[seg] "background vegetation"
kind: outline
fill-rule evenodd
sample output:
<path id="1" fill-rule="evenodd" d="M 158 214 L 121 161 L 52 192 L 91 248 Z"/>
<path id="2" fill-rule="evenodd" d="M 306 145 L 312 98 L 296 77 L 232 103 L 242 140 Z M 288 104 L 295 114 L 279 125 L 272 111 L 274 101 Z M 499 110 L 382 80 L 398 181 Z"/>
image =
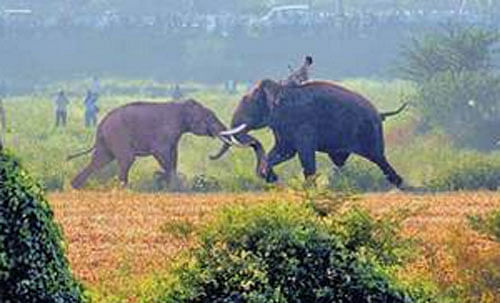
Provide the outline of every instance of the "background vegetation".
<path id="1" fill-rule="evenodd" d="M 496 149 L 499 137 L 497 130 L 500 124 L 499 108 L 500 78 L 497 74 L 492 63 L 500 40 L 499 32 L 473 27 L 465 27 L 454 24 L 448 24 L 443 26 L 441 30 L 413 39 L 411 44 L 403 49 L 401 69 L 406 78 L 416 83 L 416 103 L 420 110 L 422 128 L 439 128 L 445 131 L 453 140 L 457 146 L 488 150 Z"/>

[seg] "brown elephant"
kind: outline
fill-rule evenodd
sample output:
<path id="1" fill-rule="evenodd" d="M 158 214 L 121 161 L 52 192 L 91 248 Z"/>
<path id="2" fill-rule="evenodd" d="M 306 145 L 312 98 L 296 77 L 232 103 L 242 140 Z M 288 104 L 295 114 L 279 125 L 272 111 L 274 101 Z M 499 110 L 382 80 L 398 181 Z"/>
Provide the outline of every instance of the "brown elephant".
<path id="1" fill-rule="evenodd" d="M 213 112 L 196 101 L 191 99 L 183 102 L 162 103 L 136 102 L 119 107 L 113 110 L 99 123 L 94 146 L 88 150 L 68 157 L 68 161 L 93 151 L 92 160 L 71 182 L 72 187 L 76 189 L 81 188 L 92 173 L 116 159 L 119 165 L 119 179 L 125 186 L 128 182 L 128 172 L 136 157 L 153 155 L 164 171 L 167 183 L 176 177 L 178 149 L 178 143 L 183 133 L 191 133 L 201 136 L 219 137 L 223 142 L 228 140 L 217 135 L 227 129 Z"/>

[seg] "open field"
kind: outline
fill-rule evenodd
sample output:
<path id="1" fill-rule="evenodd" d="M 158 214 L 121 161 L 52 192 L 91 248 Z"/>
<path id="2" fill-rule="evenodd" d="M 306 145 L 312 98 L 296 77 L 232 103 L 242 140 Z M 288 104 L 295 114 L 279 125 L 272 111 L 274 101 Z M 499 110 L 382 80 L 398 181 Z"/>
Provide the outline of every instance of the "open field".
<path id="1" fill-rule="evenodd" d="M 143 194 L 126 191 L 115 191 L 107 192 L 85 191 L 79 192 L 70 191 L 50 194 L 49 198 L 57 219 L 63 226 L 68 246 L 69 257 L 73 270 L 96 295 L 100 302 L 135 302 L 141 285 L 156 275 L 166 271 L 174 256 L 194 243 L 188 233 L 174 232 L 167 227 L 175 223 L 179 226 L 188 226 L 206 223 L 217 208 L 238 203 L 256 203 L 282 199 L 297 200 L 290 192 L 274 192 L 251 194 Z M 403 232 L 422 240 L 418 244 L 422 254 L 407 267 L 411 275 L 425 275 L 444 288 L 452 284 L 461 283 L 466 279 L 464 272 L 482 263 L 481 257 L 500 260 L 500 246 L 472 231 L 466 222 L 466 215 L 480 214 L 500 206 L 500 194 L 495 192 L 465 192 L 430 195 L 417 195 L 392 192 L 388 193 L 364 195 L 356 202 L 376 215 L 384 214 L 399 208 L 410 208 L 415 212 L 405 221 Z"/>

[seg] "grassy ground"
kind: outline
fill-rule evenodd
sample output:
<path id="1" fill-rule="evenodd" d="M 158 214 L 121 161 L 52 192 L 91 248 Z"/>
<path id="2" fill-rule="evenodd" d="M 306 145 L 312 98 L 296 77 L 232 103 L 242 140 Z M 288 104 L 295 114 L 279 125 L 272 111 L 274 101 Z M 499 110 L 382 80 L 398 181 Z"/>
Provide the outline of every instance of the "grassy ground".
<path id="1" fill-rule="evenodd" d="M 93 292 L 97 302 L 135 302 L 143 289 L 154 276 L 167 271 L 174 256 L 194 243 L 189 233 L 193 226 L 209 222 L 211 216 L 217 208 L 240 203 L 259 203 L 277 199 L 287 199 L 292 202 L 298 198 L 286 191 L 254 194 L 144 194 L 127 191 L 113 191 L 109 192 L 89 191 L 77 192 L 70 191 L 48 195 L 55 213 L 57 220 L 63 225 L 68 245 L 69 258 L 74 271 Z M 379 215 L 401 208 L 410 207 L 414 212 L 405 222 L 403 232 L 420 240 L 417 246 L 422 250 L 418 258 L 408 265 L 406 276 L 431 279 L 448 292 L 452 286 L 484 278 L 470 274 L 487 259 L 500 259 L 500 246 L 472 231 L 466 223 L 466 216 L 483 213 L 500 206 L 500 194 L 493 192 L 466 192 L 430 195 L 414 195 L 390 192 L 390 193 L 362 195 L 356 203 Z"/>

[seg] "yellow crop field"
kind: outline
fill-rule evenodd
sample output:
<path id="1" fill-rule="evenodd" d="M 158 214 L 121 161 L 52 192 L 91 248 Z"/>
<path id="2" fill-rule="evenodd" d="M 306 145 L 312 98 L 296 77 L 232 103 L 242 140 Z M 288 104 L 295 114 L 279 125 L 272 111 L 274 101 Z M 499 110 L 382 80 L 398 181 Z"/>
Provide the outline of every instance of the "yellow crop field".
<path id="1" fill-rule="evenodd" d="M 165 227 L 177 222 L 189 226 L 210 222 L 210 217 L 217 208 L 240 203 L 262 203 L 276 199 L 287 199 L 293 203 L 294 197 L 285 192 L 241 194 L 145 194 L 116 190 L 106 192 L 92 191 L 52 193 L 49 198 L 57 219 L 64 229 L 70 262 L 76 275 L 105 302 L 136 302 L 137 290 L 144 281 L 167 270 L 175 255 L 194 244 L 191 236 L 184 237 L 168 231 Z M 416 259 L 407 266 L 405 275 L 417 277 L 427 276 L 444 289 L 456 285 L 476 282 L 481 279 L 481 266 L 500 265 L 500 245 L 478 234 L 468 227 L 466 220 L 467 215 L 481 214 L 500 206 L 500 194 L 495 192 L 465 192 L 421 195 L 389 192 L 363 195 L 356 203 L 368 209 L 376 216 L 401 208 L 410 208 L 414 211 L 406 221 L 402 232 L 417 239 L 420 252 Z M 484 302 L 498 302 L 498 295 L 483 293 Z"/>

